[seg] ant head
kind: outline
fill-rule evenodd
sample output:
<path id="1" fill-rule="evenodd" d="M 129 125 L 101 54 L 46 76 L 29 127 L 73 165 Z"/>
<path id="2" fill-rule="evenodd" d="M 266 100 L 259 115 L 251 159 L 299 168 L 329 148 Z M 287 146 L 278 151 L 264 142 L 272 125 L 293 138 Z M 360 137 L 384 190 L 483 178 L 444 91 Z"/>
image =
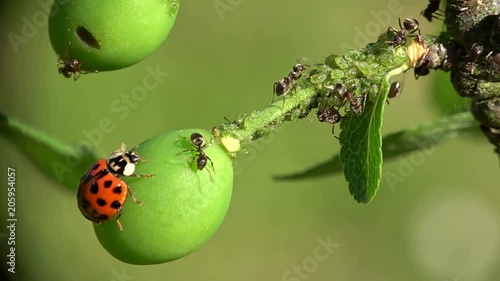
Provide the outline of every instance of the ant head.
<path id="1" fill-rule="evenodd" d="M 293 66 L 293 71 L 296 72 L 301 72 L 306 70 L 306 69 L 305 65 L 298 63 Z"/>
<path id="2" fill-rule="evenodd" d="M 204 140 L 202 135 L 198 133 L 194 132 L 196 133 L 192 133 L 190 138 L 193 144 L 197 147 L 201 147 L 203 144 Z"/>
<path id="3" fill-rule="evenodd" d="M 335 87 L 335 89 L 339 95 L 343 96 L 346 92 L 348 92 L 347 86 L 346 88 L 342 83 L 337 83 Z"/>
<path id="4" fill-rule="evenodd" d="M 411 17 L 404 19 L 403 25 L 404 29 L 405 29 L 409 32 L 416 30 L 419 28 L 419 24 L 418 20 L 412 17 Z"/>

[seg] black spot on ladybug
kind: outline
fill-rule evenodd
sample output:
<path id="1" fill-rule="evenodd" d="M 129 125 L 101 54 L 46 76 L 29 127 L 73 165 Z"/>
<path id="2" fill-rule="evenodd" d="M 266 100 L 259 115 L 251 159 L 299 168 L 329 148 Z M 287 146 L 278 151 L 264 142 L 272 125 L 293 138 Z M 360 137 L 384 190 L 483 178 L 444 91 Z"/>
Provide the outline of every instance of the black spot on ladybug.
<path id="1" fill-rule="evenodd" d="M 96 216 L 96 220 L 99 221 L 104 221 L 108 219 L 109 218 L 108 216 L 104 214 L 99 214 L 101 215 Z"/>
<path id="2" fill-rule="evenodd" d="M 104 199 L 100 198 L 99 197 L 96 201 L 97 204 L 102 207 L 107 205 L 107 203 Z"/>
<path id="3" fill-rule="evenodd" d="M 108 175 L 109 173 L 110 172 L 106 169 L 101 169 L 103 170 L 100 170 L 98 174 L 96 176 L 97 179 L 100 179 Z"/>
<path id="4" fill-rule="evenodd" d="M 116 200 L 112 202 L 110 206 L 111 208 L 118 209 L 122 206 L 121 205 L 119 201 Z"/>
<path id="5" fill-rule="evenodd" d="M 92 194 L 97 194 L 99 190 L 97 183 L 98 182 L 94 182 L 90 187 L 90 189 L 89 189 Z"/>
<path id="6" fill-rule="evenodd" d="M 81 206 L 85 209 L 90 206 L 90 202 L 88 200 L 84 199 L 82 199 L 80 203 Z"/>
<path id="7" fill-rule="evenodd" d="M 99 168 L 100 166 L 99 162 L 98 164 L 97 162 L 92 168 L 92 170 L 95 170 Z"/>
<path id="8" fill-rule="evenodd" d="M 104 187 L 106 188 L 110 188 L 112 184 L 112 180 L 108 180 L 104 182 Z"/>
<path id="9" fill-rule="evenodd" d="M 117 194 L 121 194 L 122 192 L 122 186 L 120 185 L 118 186 L 113 189 L 113 193 Z"/>

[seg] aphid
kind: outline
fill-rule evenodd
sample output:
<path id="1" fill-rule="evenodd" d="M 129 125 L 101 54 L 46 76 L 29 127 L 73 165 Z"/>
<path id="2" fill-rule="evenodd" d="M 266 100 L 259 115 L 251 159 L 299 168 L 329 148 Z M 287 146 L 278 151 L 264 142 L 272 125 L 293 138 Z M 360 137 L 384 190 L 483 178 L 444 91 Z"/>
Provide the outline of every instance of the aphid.
<path id="1" fill-rule="evenodd" d="M 418 20 L 412 17 L 409 17 L 404 20 L 402 25 L 399 17 L 398 19 L 401 30 L 399 30 L 399 31 L 392 27 L 388 27 L 388 32 L 391 32 L 396 33 L 391 41 L 387 41 L 391 46 L 396 47 L 403 45 L 407 43 L 407 38 L 409 35 L 414 33 L 418 31 L 420 36 L 420 33 L 419 24 Z"/>
<path id="2" fill-rule="evenodd" d="M 351 91 L 341 83 L 337 83 L 335 87 L 335 89 L 339 96 L 344 99 L 344 101 L 341 106 L 344 106 L 347 101 L 349 101 L 351 110 L 357 115 L 361 114 L 364 108 L 364 104 L 366 101 L 366 95 L 358 96 L 359 97 L 354 97 Z M 363 104 L 359 102 L 361 98 L 363 100 Z"/>
<path id="3" fill-rule="evenodd" d="M 78 206 L 83 216 L 89 220 L 96 223 L 100 223 L 114 218 L 121 232 L 123 228 L 119 220 L 128 194 L 137 205 L 143 204 L 135 198 L 127 184 L 121 179 L 122 176 L 152 178 L 156 174 L 136 174 L 135 171 L 136 164 L 143 160 L 135 151 L 125 151 L 125 144 L 122 144 L 120 149 L 113 151 L 110 155 L 108 159 L 100 159 L 81 177 L 77 195 Z"/>
<path id="4" fill-rule="evenodd" d="M 204 149 L 206 149 L 209 145 L 205 143 L 203 136 L 199 133 L 194 132 L 196 133 L 192 133 L 189 141 L 186 137 L 182 136 L 179 136 L 182 138 L 190 142 L 194 147 L 195 148 L 187 149 L 185 150 L 176 154 L 177 155 L 187 152 L 191 151 L 196 153 L 191 162 L 189 167 L 191 167 L 194 162 L 195 158 L 197 161 L 197 169 L 200 171 L 204 169 L 208 161 L 210 161 L 213 170 L 215 171 L 213 163 L 211 159 L 208 155 L 205 154 Z"/>
<path id="5" fill-rule="evenodd" d="M 427 5 L 426 9 L 421 12 L 421 16 L 422 15 L 431 23 L 433 18 L 438 19 L 445 15 L 439 10 L 440 2 L 442 0 L 429 0 L 428 7 Z"/>
<path id="6" fill-rule="evenodd" d="M 295 85 L 295 81 L 301 78 L 302 74 L 302 72 L 306 70 L 305 66 L 299 63 L 298 63 L 293 66 L 293 67 L 291 72 L 285 77 L 277 82 L 274 83 L 273 88 L 273 98 L 271 103 L 275 102 L 274 101 L 274 93 L 278 96 L 283 96 L 283 105 L 285 101 L 285 96 L 293 89 Z"/>
<path id="7" fill-rule="evenodd" d="M 332 128 L 332 134 L 335 138 L 339 139 L 334 133 L 335 124 L 339 123 L 343 117 L 337 109 L 336 109 L 332 106 L 321 109 L 318 109 L 317 113 L 317 117 L 320 122 L 325 122 L 333 125 Z"/>
<path id="8" fill-rule="evenodd" d="M 423 59 L 428 52 L 429 51 L 429 47 L 423 36 L 419 35 L 416 35 L 414 39 L 407 49 L 407 55 L 410 61 L 410 67 L 413 68 L 417 67 L 418 65 L 423 63 L 422 59 Z"/>

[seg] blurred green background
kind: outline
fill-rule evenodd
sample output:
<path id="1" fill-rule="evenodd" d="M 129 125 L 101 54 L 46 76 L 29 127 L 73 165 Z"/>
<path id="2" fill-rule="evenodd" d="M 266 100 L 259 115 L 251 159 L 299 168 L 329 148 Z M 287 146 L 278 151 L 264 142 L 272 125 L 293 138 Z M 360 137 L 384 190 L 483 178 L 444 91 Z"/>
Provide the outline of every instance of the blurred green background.
<path id="1" fill-rule="evenodd" d="M 385 164 L 384 173 L 401 175 L 403 181 L 391 184 L 384 178 L 376 199 L 368 205 L 357 204 L 350 196 L 343 175 L 293 182 L 278 182 L 271 180 L 273 175 L 299 171 L 328 159 L 340 149 L 338 143 L 331 135 L 331 126 L 317 122 L 312 113 L 309 118 L 279 128 L 279 132 L 254 146 L 235 160 L 235 183 L 232 204 L 225 221 L 212 239 L 198 251 L 178 261 L 154 266 L 132 266 L 114 259 L 98 243 L 91 224 L 79 213 L 74 192 L 70 192 L 38 171 L 26 157 L 4 138 L 0 138 L 2 168 L 10 166 L 17 169 L 16 197 L 18 221 L 16 231 L 16 275 L 8 273 L 10 280 L 93 280 L 116 281 L 149 280 L 340 280 L 346 281 L 413 280 L 459 281 L 464 280 L 500 280 L 500 192 L 498 181 L 498 159 L 492 152 L 493 148 L 483 136 L 463 135 L 427 153 L 418 152 Z M 57 74 L 57 58 L 49 43 L 47 25 L 43 16 L 48 0 L 1 3 L 1 42 L 0 111 L 75 145 L 86 138 L 83 132 L 98 129 L 101 119 L 110 118 L 115 130 L 104 135 L 97 148 L 105 156 L 122 142 L 135 144 L 162 132 L 185 128 L 211 128 L 242 113 L 265 107 L 271 100 L 273 83 L 288 73 L 298 57 L 305 63 L 315 63 L 332 53 L 340 53 L 345 45 L 360 47 L 391 25 L 397 27 L 397 17 L 418 16 L 428 1 L 373 1 L 369 2 L 280 0 L 276 1 L 182 1 L 176 24 L 166 41 L 153 55 L 136 65 L 119 71 L 81 76 L 76 83 Z M 431 92 L 436 73 L 415 81 L 411 72 L 404 74 L 404 88 L 401 96 L 391 101 L 385 113 L 384 133 L 393 132 L 443 115 L 432 103 L 432 95 L 455 97 L 452 91 Z M 170 74 L 142 100 L 131 103 L 126 118 L 112 108 L 113 104 L 122 106 L 134 87 L 141 85 L 148 68 L 157 68 Z M 6 35 L 12 32 L 21 36 L 25 21 L 36 22 L 36 31 L 23 43 L 14 48 Z M 6 266 L 6 228 L 0 227 L 1 263 Z M 442 22 L 427 23 L 420 19 L 423 33 L 440 31 Z M 0 193 L 2 224 L 6 224 L 7 190 Z M 333 241 L 337 247 L 328 253 L 321 247 L 320 239 Z M 398 12 L 380 20 L 390 3 L 397 4 Z M 356 32 L 369 28 L 367 39 L 355 41 Z M 2 172 L 2 186 L 7 189 L 6 172 Z M 229 8 L 218 13 L 215 6 Z"/>

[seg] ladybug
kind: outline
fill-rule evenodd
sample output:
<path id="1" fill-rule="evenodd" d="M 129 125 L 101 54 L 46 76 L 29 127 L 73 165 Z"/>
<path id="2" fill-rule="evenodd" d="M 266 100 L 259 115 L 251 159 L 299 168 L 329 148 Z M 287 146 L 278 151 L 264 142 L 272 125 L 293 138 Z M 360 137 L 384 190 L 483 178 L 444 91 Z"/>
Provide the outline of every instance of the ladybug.
<path id="1" fill-rule="evenodd" d="M 121 148 L 112 152 L 108 159 L 100 159 L 81 177 L 77 195 L 78 206 L 84 217 L 93 222 L 100 223 L 114 218 L 117 223 L 118 227 L 122 232 L 123 228 L 119 220 L 121 214 L 128 195 L 129 195 L 136 204 L 141 205 L 142 203 L 135 198 L 127 184 L 119 178 L 123 176 L 151 178 L 156 174 L 142 174 L 144 175 L 135 174 L 135 165 L 143 159 L 135 152 L 131 151 L 126 151 L 126 146 L 122 143 Z"/>

